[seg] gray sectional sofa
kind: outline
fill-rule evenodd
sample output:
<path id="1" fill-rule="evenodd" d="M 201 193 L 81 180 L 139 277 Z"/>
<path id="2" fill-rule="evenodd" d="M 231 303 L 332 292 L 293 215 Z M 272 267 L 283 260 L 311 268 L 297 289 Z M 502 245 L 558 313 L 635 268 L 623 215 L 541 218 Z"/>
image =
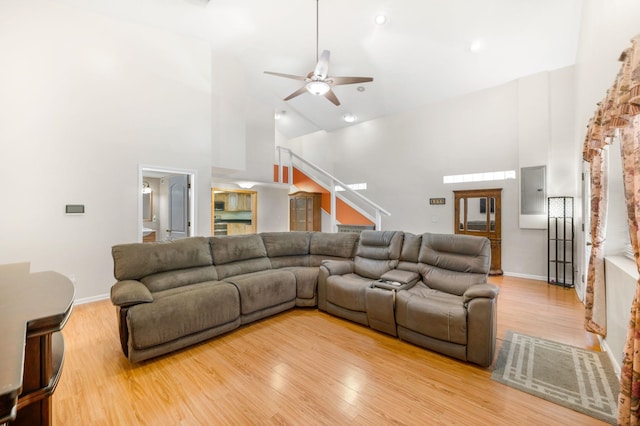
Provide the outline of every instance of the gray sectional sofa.
<path id="1" fill-rule="evenodd" d="M 122 350 L 131 362 L 137 362 L 174 351 L 230 331 L 241 326 L 295 307 L 314 307 L 447 355 L 484 366 L 492 364 L 495 347 L 497 287 L 486 282 L 490 261 L 489 240 L 461 235 L 413 234 L 396 231 L 365 231 L 361 233 L 279 232 L 220 237 L 195 237 L 169 242 L 121 244 L 112 248 L 116 282 L 111 289 L 111 301 L 116 306 Z"/>

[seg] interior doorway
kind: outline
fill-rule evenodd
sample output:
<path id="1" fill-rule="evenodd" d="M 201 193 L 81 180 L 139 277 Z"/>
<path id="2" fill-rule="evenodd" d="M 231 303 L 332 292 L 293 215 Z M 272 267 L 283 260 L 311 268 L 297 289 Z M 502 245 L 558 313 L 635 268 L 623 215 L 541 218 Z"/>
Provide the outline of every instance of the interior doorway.
<path id="1" fill-rule="evenodd" d="M 212 188 L 212 226 L 211 231 L 214 236 L 236 235 L 243 234 L 256 233 L 257 227 L 257 192 L 248 190 L 238 190 L 219 188 Z"/>
<path id="2" fill-rule="evenodd" d="M 197 172 L 193 170 L 169 168 L 156 166 L 140 165 L 139 170 L 138 195 L 138 242 L 166 241 L 188 237 L 193 235 L 196 228 L 196 195 Z"/>

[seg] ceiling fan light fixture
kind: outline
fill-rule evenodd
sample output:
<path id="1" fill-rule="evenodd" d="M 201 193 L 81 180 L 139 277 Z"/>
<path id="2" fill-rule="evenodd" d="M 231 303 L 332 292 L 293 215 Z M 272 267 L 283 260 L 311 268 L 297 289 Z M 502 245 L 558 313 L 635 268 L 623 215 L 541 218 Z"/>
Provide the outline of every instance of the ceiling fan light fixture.
<path id="1" fill-rule="evenodd" d="M 327 93 L 330 89 L 330 85 L 327 83 L 323 81 L 312 81 L 308 83 L 307 82 L 306 88 L 309 92 L 317 96 L 321 96 Z"/>

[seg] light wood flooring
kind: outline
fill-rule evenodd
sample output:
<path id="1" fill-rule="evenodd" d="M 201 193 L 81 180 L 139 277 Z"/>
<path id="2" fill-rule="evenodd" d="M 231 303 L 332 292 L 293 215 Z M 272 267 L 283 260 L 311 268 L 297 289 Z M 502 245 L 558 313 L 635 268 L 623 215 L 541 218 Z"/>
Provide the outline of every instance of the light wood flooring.
<path id="1" fill-rule="evenodd" d="M 117 333 L 115 309 L 108 300 L 76 306 L 65 329 L 66 355 L 62 377 L 53 398 L 54 425 L 225 425 L 266 424 L 292 425 L 339 424 L 375 425 L 382 424 L 431 425 L 596 425 L 602 422 L 490 380 L 492 368 L 485 369 L 437 354 L 364 327 L 313 309 L 295 309 L 241 328 L 225 335 L 182 351 L 135 365 L 128 362 L 121 352 Z M 583 330 L 583 308 L 573 289 L 564 289 L 538 281 L 509 277 L 490 277 L 490 281 L 500 285 L 498 320 L 498 347 L 508 329 L 585 348 L 599 350 L 597 338 Z"/>

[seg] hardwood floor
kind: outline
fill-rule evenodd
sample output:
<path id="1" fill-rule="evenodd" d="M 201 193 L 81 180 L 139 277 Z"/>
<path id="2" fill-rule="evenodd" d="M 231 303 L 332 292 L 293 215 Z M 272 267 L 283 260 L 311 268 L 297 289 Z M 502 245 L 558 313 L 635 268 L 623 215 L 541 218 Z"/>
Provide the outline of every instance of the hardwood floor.
<path id="1" fill-rule="evenodd" d="M 328 424 L 539 425 L 564 424 L 596 425 L 602 422 L 490 380 L 492 368 L 485 369 L 454 360 L 314 309 L 295 309 L 247 326 L 189 349 L 135 365 L 128 362 L 121 352 L 117 333 L 115 309 L 108 300 L 76 306 L 65 329 L 66 356 L 63 374 L 53 398 L 54 425 L 107 425 Z M 491 277 L 490 281 L 500 285 L 498 320 L 498 346 L 508 329 L 599 351 L 597 338 L 583 330 L 583 307 L 573 290 L 548 285 L 544 282 L 508 277 Z"/>

